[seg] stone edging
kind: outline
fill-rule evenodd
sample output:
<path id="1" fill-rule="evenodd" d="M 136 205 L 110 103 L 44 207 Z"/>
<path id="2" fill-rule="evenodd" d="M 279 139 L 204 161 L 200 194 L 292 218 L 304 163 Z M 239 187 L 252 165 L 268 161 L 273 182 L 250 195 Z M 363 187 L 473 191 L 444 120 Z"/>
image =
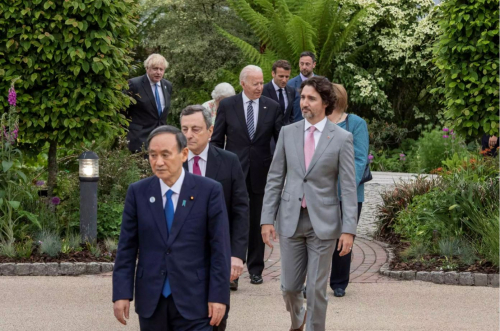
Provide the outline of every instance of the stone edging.
<path id="1" fill-rule="evenodd" d="M 499 274 L 491 274 L 467 272 L 460 272 L 452 271 L 448 272 L 440 271 L 433 271 L 429 272 L 425 271 L 398 271 L 390 269 L 390 264 L 394 257 L 393 249 L 386 243 L 375 241 L 379 244 L 384 247 L 388 255 L 388 262 L 385 263 L 379 271 L 380 274 L 399 280 L 416 280 L 430 282 L 437 284 L 472 286 L 482 286 L 499 287 Z"/>
<path id="2" fill-rule="evenodd" d="M 109 272 L 113 271 L 114 263 L 110 262 L 92 262 L 88 263 L 80 262 L 73 263 L 67 262 L 63 262 L 59 263 L 55 262 L 53 263 L 4 263 L 0 264 L 0 275 L 3 276 L 75 276 L 87 274 L 96 274 Z"/>

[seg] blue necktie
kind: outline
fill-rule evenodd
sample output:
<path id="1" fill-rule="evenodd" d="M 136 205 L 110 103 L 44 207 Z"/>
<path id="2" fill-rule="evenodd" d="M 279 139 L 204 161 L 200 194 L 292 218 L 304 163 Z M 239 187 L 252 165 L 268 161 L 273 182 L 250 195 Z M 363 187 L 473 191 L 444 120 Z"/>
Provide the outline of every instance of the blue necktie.
<path id="1" fill-rule="evenodd" d="M 161 105 L 160 99 L 159 97 L 158 86 L 159 85 L 155 84 L 155 96 L 158 112 L 159 116 L 161 117 L 162 110 Z"/>
<path id="2" fill-rule="evenodd" d="M 171 190 L 166 191 L 166 202 L 164 210 L 167 223 L 167 228 L 169 236 L 171 234 L 170 233 L 172 225 L 174 218 L 174 207 L 172 199 L 172 194 L 175 193 Z M 163 289 L 162 293 L 164 297 L 168 297 L 171 293 L 170 282 L 169 284 L 168 273 L 167 276 Z"/>
<path id="3" fill-rule="evenodd" d="M 279 94 L 278 95 L 279 102 L 280 106 L 282 109 L 283 113 L 287 112 L 286 111 L 285 103 L 283 93 L 282 94 L 283 89 L 279 88 L 281 89 L 278 89 Z"/>

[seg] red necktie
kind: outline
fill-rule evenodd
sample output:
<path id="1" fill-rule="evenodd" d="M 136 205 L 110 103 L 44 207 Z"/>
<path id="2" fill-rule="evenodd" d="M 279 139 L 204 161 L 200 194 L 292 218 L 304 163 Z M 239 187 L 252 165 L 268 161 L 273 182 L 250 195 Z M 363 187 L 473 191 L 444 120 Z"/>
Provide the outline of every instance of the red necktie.
<path id="1" fill-rule="evenodd" d="M 199 164 L 200 156 L 194 156 L 193 173 L 193 174 L 197 175 L 202 176 L 201 170 L 199 166 Z"/>

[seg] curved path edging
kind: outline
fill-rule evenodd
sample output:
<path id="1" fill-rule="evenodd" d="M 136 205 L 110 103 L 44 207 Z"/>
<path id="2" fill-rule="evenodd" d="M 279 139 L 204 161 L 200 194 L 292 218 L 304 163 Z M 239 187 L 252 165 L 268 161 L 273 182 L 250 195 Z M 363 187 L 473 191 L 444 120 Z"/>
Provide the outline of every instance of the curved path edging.
<path id="1" fill-rule="evenodd" d="M 0 275 L 3 276 L 76 276 L 90 274 L 96 274 L 105 273 L 113 271 L 114 263 L 112 262 L 88 262 L 90 263 L 78 262 L 73 263 L 69 262 L 53 262 L 51 263 L 4 263 L 0 264 Z"/>

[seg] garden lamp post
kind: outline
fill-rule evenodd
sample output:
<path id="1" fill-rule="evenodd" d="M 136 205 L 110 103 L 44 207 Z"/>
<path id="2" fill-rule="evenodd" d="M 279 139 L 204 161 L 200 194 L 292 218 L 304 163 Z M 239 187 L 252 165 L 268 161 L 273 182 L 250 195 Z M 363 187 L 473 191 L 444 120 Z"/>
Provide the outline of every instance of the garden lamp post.
<path id="1" fill-rule="evenodd" d="M 83 242 L 94 242 L 97 238 L 97 192 L 99 176 L 99 158 L 93 151 L 86 151 L 79 156 L 79 169 L 80 191 L 80 233 Z"/>

